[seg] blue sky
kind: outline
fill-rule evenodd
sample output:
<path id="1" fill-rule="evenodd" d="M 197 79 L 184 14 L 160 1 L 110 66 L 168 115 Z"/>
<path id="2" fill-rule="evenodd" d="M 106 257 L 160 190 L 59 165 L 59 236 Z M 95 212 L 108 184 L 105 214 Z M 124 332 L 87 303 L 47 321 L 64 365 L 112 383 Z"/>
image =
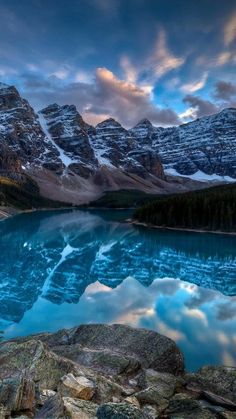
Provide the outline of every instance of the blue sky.
<path id="1" fill-rule="evenodd" d="M 156 125 L 173 125 L 193 119 L 197 117 L 214 113 L 227 106 L 236 106 L 236 4 L 235 0 L 201 0 L 197 2 L 192 0 L 20 0 L 0 0 L 0 81 L 15 85 L 23 96 L 27 98 L 35 108 L 39 109 L 53 102 L 75 104 L 86 121 L 95 124 L 110 116 L 116 118 L 125 126 L 130 127 L 146 116 Z"/>

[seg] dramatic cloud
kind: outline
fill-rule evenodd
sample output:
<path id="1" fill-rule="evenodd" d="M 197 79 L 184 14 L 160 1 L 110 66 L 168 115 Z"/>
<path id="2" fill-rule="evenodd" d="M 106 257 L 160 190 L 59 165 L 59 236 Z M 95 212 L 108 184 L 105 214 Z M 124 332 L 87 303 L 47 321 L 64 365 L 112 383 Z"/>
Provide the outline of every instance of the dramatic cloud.
<path id="1" fill-rule="evenodd" d="M 232 82 L 219 81 L 216 83 L 214 95 L 216 99 L 227 101 L 231 101 L 236 95 L 236 84 L 230 83 Z"/>
<path id="2" fill-rule="evenodd" d="M 89 123 L 96 124 L 106 117 L 111 116 L 115 118 L 123 124 L 128 127 L 135 125 L 138 121 L 145 117 L 151 120 L 154 124 L 167 125 L 177 124 L 180 122 L 176 113 L 171 109 L 167 108 L 161 109 L 152 102 L 151 94 L 146 87 L 122 80 L 115 76 L 112 72 L 105 68 L 98 68 L 94 78 L 91 83 L 85 82 L 76 82 L 67 84 L 63 83 L 62 77 L 53 76 L 46 79 L 43 79 L 35 75 L 24 75 L 24 92 L 29 100 L 35 105 L 37 100 L 38 107 L 42 107 L 54 102 L 61 104 L 72 103 L 76 105 L 79 111 Z"/>
<path id="3" fill-rule="evenodd" d="M 186 103 L 190 105 L 189 115 L 191 114 L 192 118 L 198 118 L 207 115 L 213 114 L 219 111 L 219 107 L 210 101 L 208 100 L 202 99 L 201 97 L 192 95 L 186 95 L 183 100 L 185 104 Z"/>

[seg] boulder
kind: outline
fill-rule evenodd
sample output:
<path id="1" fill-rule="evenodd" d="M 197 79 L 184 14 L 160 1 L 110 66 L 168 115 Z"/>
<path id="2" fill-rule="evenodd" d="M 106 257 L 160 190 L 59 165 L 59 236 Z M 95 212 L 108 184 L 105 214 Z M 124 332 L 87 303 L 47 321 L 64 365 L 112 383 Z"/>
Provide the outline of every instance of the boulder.
<path id="1" fill-rule="evenodd" d="M 90 324 L 81 326 L 68 330 L 63 330 L 53 334 L 39 335 L 39 338 L 45 342 L 58 354 L 70 356 L 71 352 L 71 345 L 79 345 L 84 348 L 94 351 L 108 351 L 114 355 L 120 355 L 123 357 L 131 357 L 140 363 L 141 367 L 145 368 L 151 368 L 157 371 L 171 373 L 175 375 L 183 374 L 184 370 L 184 365 L 183 356 L 175 343 L 170 339 L 154 331 L 143 329 L 136 329 L 129 326 L 118 324 L 111 325 L 97 324 Z M 89 366 L 90 361 L 87 357 L 84 365 Z M 93 357 L 90 365 L 94 367 L 94 361 Z M 101 365 L 97 357 L 97 364 L 101 369 Z M 78 360 L 83 364 L 83 357 Z M 76 361 L 73 354 L 72 360 Z M 102 363 L 105 356 L 101 358 Z M 70 347 L 68 350 L 68 344 Z"/>
<path id="2" fill-rule="evenodd" d="M 186 386 L 188 390 L 195 391 L 196 393 L 209 392 L 216 396 L 220 396 L 231 401 L 231 402 L 236 403 L 236 367 L 216 366 L 206 366 L 202 368 L 195 374 L 187 374 L 185 377 L 187 384 Z M 209 398 L 209 396 L 205 393 L 205 397 Z"/>
<path id="3" fill-rule="evenodd" d="M 194 399 L 188 395 L 183 393 L 179 393 L 174 396 L 170 401 L 168 408 L 166 412 L 168 418 L 173 419 L 212 419 L 216 417 L 214 413 L 211 413 L 208 409 L 204 409 L 201 405 L 199 401 Z"/>
<path id="4" fill-rule="evenodd" d="M 99 407 L 97 411 L 97 418 L 100 419 L 145 419 L 145 417 L 141 410 L 136 407 L 133 405 L 125 403 L 108 403 L 100 406 Z"/>
<path id="5" fill-rule="evenodd" d="M 22 411 L 26 410 L 34 412 L 35 407 L 36 403 L 36 396 L 35 385 L 34 381 L 30 378 L 23 374 L 18 377 L 12 377 L 6 378 L 0 381 L 0 403 L 8 410 L 14 412 Z"/>
<path id="6" fill-rule="evenodd" d="M 143 389 L 145 389 L 148 387 L 155 387 L 161 397 L 169 398 L 172 397 L 174 393 L 177 386 L 181 387 L 182 383 L 182 378 L 176 377 L 174 375 L 166 373 L 162 373 L 155 371 L 151 369 L 147 369 L 147 370 L 142 371 L 138 378 L 138 382 L 139 386 Z"/>
<path id="7" fill-rule="evenodd" d="M 35 382 L 38 382 L 40 388 L 45 388 L 55 390 L 62 376 L 74 370 L 75 366 L 73 362 L 64 358 L 60 357 L 54 353 L 48 350 L 46 346 L 40 341 L 33 339 L 32 340 L 24 342 L 11 341 L 5 342 L 0 345 L 0 378 L 12 379 L 16 377 L 21 377 L 22 372 Z"/>
<path id="8" fill-rule="evenodd" d="M 98 406 L 96 404 L 89 401 L 81 400 L 70 398 L 63 398 L 63 400 L 65 411 L 66 417 L 68 417 L 72 419 L 95 419 Z"/>
<path id="9" fill-rule="evenodd" d="M 163 411 L 167 407 L 169 402 L 168 401 L 167 397 L 163 397 L 159 392 L 158 388 L 156 387 L 148 387 L 148 388 L 139 392 L 135 394 L 135 396 L 141 404 L 154 404 L 159 407 L 158 408 L 159 411 Z"/>
<path id="10" fill-rule="evenodd" d="M 96 419 L 96 412 L 98 407 L 95 403 L 88 401 L 73 398 L 69 397 L 61 397 L 58 395 L 50 398 L 38 412 L 34 419 L 69 419 L 67 418 L 76 419 Z"/>
<path id="11" fill-rule="evenodd" d="M 84 376 L 75 376 L 71 373 L 70 373 L 64 377 L 63 376 L 59 385 L 59 392 L 64 396 L 72 397 L 81 399 L 86 400 L 91 400 L 95 392 L 95 386 L 93 382 Z"/>

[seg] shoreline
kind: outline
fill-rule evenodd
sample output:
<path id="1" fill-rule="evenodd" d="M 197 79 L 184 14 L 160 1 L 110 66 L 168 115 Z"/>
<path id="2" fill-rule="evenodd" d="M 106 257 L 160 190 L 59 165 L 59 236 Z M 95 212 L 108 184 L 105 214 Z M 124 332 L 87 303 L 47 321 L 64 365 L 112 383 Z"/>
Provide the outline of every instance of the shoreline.
<path id="1" fill-rule="evenodd" d="M 148 228 L 155 229 L 164 230 L 177 231 L 191 233 L 211 234 L 223 235 L 236 236 L 236 232 L 226 232 L 217 230 L 217 231 L 212 230 L 194 229 L 185 228 L 177 227 L 170 227 L 158 226 L 153 224 L 149 224 L 144 222 L 140 222 L 137 220 L 128 219 L 126 222 L 131 224 Z"/>

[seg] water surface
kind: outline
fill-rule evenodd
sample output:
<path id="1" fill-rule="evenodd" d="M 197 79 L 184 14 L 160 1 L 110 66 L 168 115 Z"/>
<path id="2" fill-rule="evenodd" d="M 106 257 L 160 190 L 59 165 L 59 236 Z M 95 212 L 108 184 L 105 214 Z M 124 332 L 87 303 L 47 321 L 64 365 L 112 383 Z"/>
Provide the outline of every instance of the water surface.
<path id="1" fill-rule="evenodd" d="M 6 338 L 44 331 L 52 331 L 84 323 L 104 322 L 109 323 L 121 323 L 154 329 L 174 339 L 184 352 L 187 368 L 192 371 L 205 364 L 219 364 L 236 365 L 236 237 L 220 235 L 153 230 L 130 225 L 121 221 L 129 216 L 127 212 L 112 211 L 76 211 L 39 212 L 17 216 L 0 223 L 0 328 Z"/>

